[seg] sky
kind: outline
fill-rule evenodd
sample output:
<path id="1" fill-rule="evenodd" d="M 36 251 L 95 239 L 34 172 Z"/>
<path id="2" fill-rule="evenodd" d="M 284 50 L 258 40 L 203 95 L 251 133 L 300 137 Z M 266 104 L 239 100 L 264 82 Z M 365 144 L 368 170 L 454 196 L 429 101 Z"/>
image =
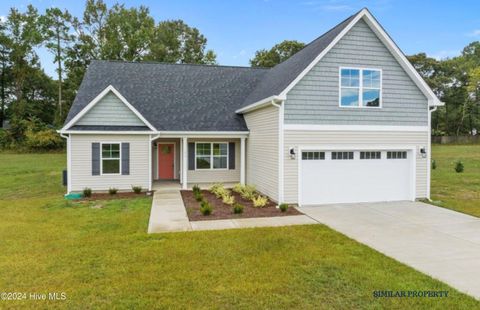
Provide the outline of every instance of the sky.
<path id="1" fill-rule="evenodd" d="M 480 39 L 480 1 L 452 1 L 442 0 L 432 1 L 422 0 L 410 1 L 379 0 L 365 1 L 341 0 L 247 0 L 240 1 L 226 0 L 169 0 L 145 0 L 143 1 L 117 1 L 129 7 L 144 5 L 149 7 L 152 16 L 158 21 L 170 19 L 181 19 L 191 26 L 199 29 L 208 39 L 207 48 L 215 50 L 219 65 L 229 65 L 248 66 L 257 49 L 268 48 L 286 39 L 308 43 L 363 7 L 367 7 L 387 31 L 404 53 L 408 55 L 423 52 L 432 57 L 439 59 L 458 55 L 466 44 Z M 43 13 L 46 8 L 54 6 L 65 9 L 77 17 L 82 15 L 85 1 L 29 0 L 1 0 L 0 5 L 0 17 L 7 16 L 11 7 L 15 7 L 22 11 L 31 3 Z M 44 69 L 50 76 L 56 74 L 52 56 L 43 47 L 38 52 Z M 115 1 L 105 1 L 110 7 Z"/>

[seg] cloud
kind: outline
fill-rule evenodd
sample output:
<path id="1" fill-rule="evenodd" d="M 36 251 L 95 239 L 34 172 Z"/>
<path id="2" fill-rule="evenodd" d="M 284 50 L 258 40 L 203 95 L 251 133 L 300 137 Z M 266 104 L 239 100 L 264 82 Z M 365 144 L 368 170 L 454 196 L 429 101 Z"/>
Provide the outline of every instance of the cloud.
<path id="1" fill-rule="evenodd" d="M 467 34 L 466 35 L 470 37 L 476 37 L 480 36 L 480 29 L 475 29 L 477 30 L 474 30 L 471 32 Z"/>
<path id="2" fill-rule="evenodd" d="M 442 59 L 454 57 L 459 55 L 461 51 L 457 50 L 440 50 L 429 55 L 429 56 L 438 60 L 442 60 Z"/>

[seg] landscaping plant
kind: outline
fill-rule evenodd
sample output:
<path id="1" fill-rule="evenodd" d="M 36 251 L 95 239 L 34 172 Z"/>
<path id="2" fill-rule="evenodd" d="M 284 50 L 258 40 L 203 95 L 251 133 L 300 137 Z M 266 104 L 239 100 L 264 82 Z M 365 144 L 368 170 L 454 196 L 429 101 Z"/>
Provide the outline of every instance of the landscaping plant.
<path id="1" fill-rule="evenodd" d="M 194 191 L 193 193 L 196 201 L 199 202 L 203 200 L 203 194 L 199 191 Z"/>
<path id="2" fill-rule="evenodd" d="M 134 193 L 139 194 L 142 192 L 142 187 L 140 186 L 132 186 L 132 189 Z"/>
<path id="3" fill-rule="evenodd" d="M 223 203 L 227 204 L 228 205 L 232 205 L 235 203 L 235 199 L 234 196 L 230 195 L 224 195 L 222 199 Z"/>
<path id="4" fill-rule="evenodd" d="M 432 170 L 435 170 L 437 166 L 436 162 L 433 158 L 431 165 Z"/>
<path id="5" fill-rule="evenodd" d="M 194 194 L 196 193 L 200 193 L 200 187 L 198 185 L 194 185 L 192 188 L 192 190 Z"/>
<path id="6" fill-rule="evenodd" d="M 91 188 L 90 188 L 87 187 L 83 189 L 83 196 L 86 197 L 91 197 L 92 193 L 92 192 Z"/>
<path id="7" fill-rule="evenodd" d="M 259 196 L 255 197 L 252 198 L 253 206 L 259 208 L 265 207 L 268 202 L 268 198 L 264 196 L 258 195 Z"/>
<path id="8" fill-rule="evenodd" d="M 235 214 L 239 214 L 243 213 L 244 207 L 244 206 L 238 203 L 234 203 L 233 207 L 233 211 Z"/>
<path id="9" fill-rule="evenodd" d="M 115 195 L 118 191 L 118 189 L 116 188 L 109 188 L 108 193 L 111 195 Z"/>
<path id="10" fill-rule="evenodd" d="M 464 170 L 464 165 L 462 161 L 457 161 L 455 165 L 455 171 L 458 173 L 462 173 Z"/>
<path id="11" fill-rule="evenodd" d="M 246 185 L 246 187 L 245 185 L 241 194 L 240 192 L 241 197 L 248 200 L 253 200 L 251 199 L 255 198 L 256 188 L 252 185 Z"/>
<path id="12" fill-rule="evenodd" d="M 280 208 L 281 212 L 286 212 L 288 210 L 289 206 L 288 204 L 284 203 L 283 203 L 279 205 L 279 210 Z"/>
<path id="13" fill-rule="evenodd" d="M 202 201 L 200 204 L 200 213 L 201 211 L 202 215 L 207 216 L 211 214 L 213 210 L 213 209 L 210 203 L 206 201 Z"/>

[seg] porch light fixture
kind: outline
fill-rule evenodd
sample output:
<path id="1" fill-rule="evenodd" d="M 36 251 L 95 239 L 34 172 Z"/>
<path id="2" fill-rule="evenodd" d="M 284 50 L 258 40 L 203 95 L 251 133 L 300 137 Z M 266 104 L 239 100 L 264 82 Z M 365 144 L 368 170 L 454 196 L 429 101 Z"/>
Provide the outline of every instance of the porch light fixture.
<path id="1" fill-rule="evenodd" d="M 422 158 L 426 158 L 427 156 L 426 148 L 424 147 L 423 146 L 420 150 L 420 154 L 422 155 Z"/>
<path id="2" fill-rule="evenodd" d="M 291 159 L 295 159 L 296 155 L 294 146 L 293 148 L 292 146 L 289 150 L 290 157 Z"/>

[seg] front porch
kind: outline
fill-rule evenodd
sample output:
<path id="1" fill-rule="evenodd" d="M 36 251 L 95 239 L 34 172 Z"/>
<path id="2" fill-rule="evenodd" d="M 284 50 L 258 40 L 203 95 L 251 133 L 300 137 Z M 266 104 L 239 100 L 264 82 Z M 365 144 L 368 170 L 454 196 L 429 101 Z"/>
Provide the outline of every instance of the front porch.
<path id="1" fill-rule="evenodd" d="M 195 185 L 205 189 L 216 183 L 222 183 L 228 188 L 238 183 L 245 184 L 245 164 L 246 153 L 245 140 L 248 133 L 218 134 L 213 133 L 208 135 L 202 134 L 183 136 L 162 134 L 150 138 L 151 178 L 151 190 L 172 189 L 188 189 Z"/>

